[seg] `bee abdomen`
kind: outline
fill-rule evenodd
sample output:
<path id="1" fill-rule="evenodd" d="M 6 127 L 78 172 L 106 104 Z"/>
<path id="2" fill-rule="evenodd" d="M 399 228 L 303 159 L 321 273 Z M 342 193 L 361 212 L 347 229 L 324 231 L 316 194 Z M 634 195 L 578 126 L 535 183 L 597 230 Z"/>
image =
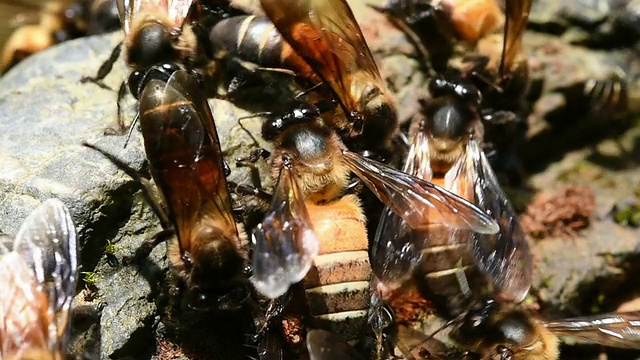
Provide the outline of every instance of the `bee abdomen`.
<path id="1" fill-rule="evenodd" d="M 585 83 L 584 92 L 584 96 L 591 101 L 591 115 L 597 117 L 603 117 L 616 118 L 626 115 L 628 104 L 628 96 L 627 85 L 625 81 L 617 77 L 601 80 L 591 79 Z"/>
<path id="2" fill-rule="evenodd" d="M 234 55 L 243 60 L 257 64 L 264 67 L 271 67 L 275 68 L 282 67 L 281 55 L 284 41 L 280 34 L 270 20 L 265 16 L 260 16 L 248 15 L 246 16 L 238 16 L 222 20 L 214 26 L 210 33 L 209 37 L 215 48 L 223 50 Z"/>
<path id="3" fill-rule="evenodd" d="M 483 293 L 487 287 L 487 281 L 475 264 L 475 260 L 468 244 L 471 239 L 465 238 L 471 236 L 471 232 L 453 232 L 444 225 L 433 225 L 421 235 L 428 237 L 432 246 L 424 249 L 422 253 L 421 270 L 423 277 L 423 285 L 434 305 L 447 313 L 456 314 L 464 308 L 467 300 L 471 297 Z"/>
<path id="4" fill-rule="evenodd" d="M 367 315 L 367 309 L 369 308 L 370 294 L 370 284 L 368 280 L 366 281 L 357 281 L 340 283 L 316 287 L 305 291 L 310 312 L 312 316 L 311 321 L 312 326 L 343 334 L 344 338 L 348 340 L 356 339 L 362 336 L 362 332 L 366 329 Z"/>

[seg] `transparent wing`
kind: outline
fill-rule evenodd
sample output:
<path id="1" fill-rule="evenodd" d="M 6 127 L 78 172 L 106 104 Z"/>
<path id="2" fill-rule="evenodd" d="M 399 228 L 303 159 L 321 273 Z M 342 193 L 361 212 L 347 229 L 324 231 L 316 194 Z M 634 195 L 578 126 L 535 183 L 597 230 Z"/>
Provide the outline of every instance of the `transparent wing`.
<path id="1" fill-rule="evenodd" d="M 192 5 L 193 0 L 166 0 L 168 3 L 168 14 L 173 24 L 177 26 L 178 28 L 182 27 Z"/>
<path id="2" fill-rule="evenodd" d="M 621 348 L 640 349 L 640 311 L 635 312 L 602 314 L 591 316 L 580 317 L 555 321 L 545 322 L 546 328 L 556 335 L 563 336 L 569 336 L 581 340 L 592 343 Z"/>
<path id="3" fill-rule="evenodd" d="M 253 256 L 253 275 L 251 279 L 257 290 L 264 295 L 272 299 L 282 295 L 288 290 L 289 286 L 300 281 L 306 276 L 319 249 L 318 239 L 313 230 L 301 192 L 294 178 L 293 169 L 286 165 L 281 169 L 270 209 L 262 222 L 252 231 L 252 240 L 255 245 Z"/>
<path id="4" fill-rule="evenodd" d="M 344 340 L 337 335 L 328 331 L 316 329 L 308 331 L 306 340 L 307 348 L 309 352 L 310 360 L 364 360 L 364 356 L 356 351 Z"/>
<path id="5" fill-rule="evenodd" d="M 66 342 L 66 332 L 70 308 L 77 281 L 78 261 L 78 246 L 74 224 L 67 208 L 59 199 L 48 199 L 27 217 L 16 236 L 13 250 L 21 255 L 33 272 L 38 285 L 43 287 L 43 291 L 48 299 L 48 312 L 51 316 L 49 328 L 50 350 Z"/>
<path id="6" fill-rule="evenodd" d="M 528 293 L 532 279 L 532 261 L 529 246 L 525 235 L 519 223 L 517 215 L 508 198 L 500 186 L 492 169 L 485 155 L 477 141 L 473 140 L 468 143 L 464 158 L 459 161 L 447 174 L 445 181 L 453 192 L 461 193 L 471 186 L 475 204 L 498 223 L 499 231 L 495 234 L 487 234 L 475 233 L 470 244 L 478 268 L 490 277 L 495 288 L 504 298 L 517 302 L 522 301 Z"/>
<path id="7" fill-rule="evenodd" d="M 45 295 L 38 290 L 38 283 L 35 278 L 32 270 L 19 253 L 12 252 L 1 257 L 0 262 L 0 358 L 20 358 L 25 350 L 32 349 L 49 349 L 48 317 L 47 300 Z"/>
<path id="8" fill-rule="evenodd" d="M 370 259 L 373 272 L 386 286 L 400 286 L 410 277 L 416 265 L 420 263 L 422 246 L 418 245 L 411 227 L 400 217 L 389 208 L 385 207 L 380 218 L 375 236 L 370 248 Z M 429 181 L 432 177 L 429 151 L 428 136 L 420 130 L 413 141 L 403 168 L 404 172 Z"/>
<path id="9" fill-rule="evenodd" d="M 442 223 L 456 229 L 470 229 L 476 232 L 485 233 L 496 233 L 499 229 L 496 222 L 470 202 L 432 183 L 392 168 L 385 164 L 366 158 L 359 154 L 344 150 L 343 155 L 349 169 L 358 175 L 361 180 L 375 193 L 378 198 L 394 212 L 403 218 L 409 226 L 415 229 L 434 223 L 433 217 L 439 218 L 435 223 Z"/>

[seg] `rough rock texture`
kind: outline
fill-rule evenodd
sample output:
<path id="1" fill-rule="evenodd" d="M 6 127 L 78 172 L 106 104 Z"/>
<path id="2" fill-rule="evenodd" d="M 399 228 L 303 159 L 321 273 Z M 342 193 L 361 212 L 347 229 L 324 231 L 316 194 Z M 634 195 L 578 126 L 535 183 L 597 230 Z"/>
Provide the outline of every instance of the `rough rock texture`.
<path id="1" fill-rule="evenodd" d="M 158 221 L 141 196 L 139 184 L 96 151 L 80 146 L 83 140 L 89 141 L 144 173 L 145 163 L 140 134 L 136 131 L 127 148 L 123 148 L 124 137 L 103 137 L 103 130 L 115 124 L 115 93 L 90 84 L 80 84 L 80 78 L 94 73 L 122 35 L 114 34 L 65 43 L 26 60 L 8 73 L 0 82 L 0 232 L 14 233 L 27 214 L 46 198 L 59 197 L 70 208 L 80 235 L 83 273 L 86 279 L 76 300 L 101 309 L 100 323 L 77 328 L 72 350 L 77 353 L 99 351 L 99 358 L 148 358 L 156 349 L 155 339 L 159 331 L 155 298 L 160 283 L 165 282 L 166 266 L 164 245 L 155 250 L 150 261 L 140 269 L 122 265 L 122 258 L 132 254 L 140 242 L 159 231 Z M 638 138 L 640 131 L 634 127 L 621 139 L 626 152 L 621 152 L 610 139 L 593 151 L 587 142 L 576 141 L 573 147 L 581 150 L 557 152 L 554 146 L 570 132 L 541 131 L 533 134 L 545 134 L 544 141 L 528 143 L 525 156 L 539 165 L 532 169 L 531 185 L 537 189 L 555 186 L 560 182 L 590 185 L 595 192 L 598 210 L 592 226 L 572 239 L 546 239 L 532 242 L 536 262 L 535 295 L 546 316 L 555 316 L 615 309 L 622 301 L 631 299 L 640 288 L 631 288 L 633 272 L 640 268 L 638 257 L 640 231 L 614 223 L 608 214 L 615 202 L 638 198 L 640 184 Z M 544 75 L 545 83 L 540 87 L 542 95 L 530 123 L 542 125 L 533 129 L 549 129 L 544 116 L 555 111 L 560 88 L 592 78 L 604 78 L 620 68 L 628 78 L 638 78 L 638 63 L 629 62 L 629 52 L 597 52 L 567 45 L 548 35 L 532 33 L 525 38 L 531 49 L 534 77 Z M 406 122 L 418 109 L 417 98 L 425 93 L 424 76 L 415 70 L 418 64 L 411 44 L 380 15 L 367 8 L 360 2 L 354 2 L 354 9 L 386 80 L 397 95 L 401 121 Z M 249 168 L 236 168 L 233 158 L 248 155 L 253 146 L 251 140 L 237 124 L 237 118 L 247 113 L 221 101 L 212 101 L 217 128 L 231 169 L 230 181 L 253 184 L 256 173 L 267 190 L 271 186 L 262 162 L 253 176 Z M 120 61 L 105 83 L 116 89 L 127 71 Z M 259 119 L 243 122 L 256 135 L 259 130 Z M 104 252 L 111 243 L 115 249 L 112 257 Z M 132 118 L 135 110 L 131 100 L 127 118 Z M 518 192 L 528 198 L 531 192 Z M 591 135 L 579 133 L 577 139 Z M 170 346 L 163 342 L 159 348 Z"/>

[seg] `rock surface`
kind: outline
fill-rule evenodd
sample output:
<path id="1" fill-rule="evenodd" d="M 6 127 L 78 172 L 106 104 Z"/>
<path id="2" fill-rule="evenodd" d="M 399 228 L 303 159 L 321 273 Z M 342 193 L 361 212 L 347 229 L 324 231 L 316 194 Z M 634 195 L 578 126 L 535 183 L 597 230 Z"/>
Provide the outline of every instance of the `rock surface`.
<path id="1" fill-rule="evenodd" d="M 146 167 L 140 134 L 136 131 L 127 148 L 123 148 L 124 137 L 103 137 L 104 129 L 115 125 L 116 93 L 90 84 L 80 84 L 80 77 L 93 74 L 121 37 L 120 33 L 65 43 L 26 60 L 0 80 L 0 232 L 15 233 L 24 218 L 44 199 L 57 196 L 70 208 L 80 236 L 85 289 L 76 297 L 77 302 L 101 307 L 100 322 L 77 334 L 72 344 L 76 353 L 99 351 L 99 358 L 147 358 L 157 350 L 155 340 L 158 330 L 158 314 L 155 300 L 158 283 L 165 281 L 166 265 L 164 246 L 154 250 L 150 262 L 140 270 L 122 264 L 123 257 L 131 255 L 142 241 L 160 230 L 158 221 L 143 199 L 139 184 L 102 155 L 81 145 L 85 140 L 103 149 L 143 173 Z M 640 268 L 636 254 L 639 248 L 640 231 L 614 223 L 608 214 L 615 202 L 638 198 L 640 191 L 638 163 L 638 128 L 633 128 L 621 139 L 628 153 L 622 153 L 607 140 L 594 152 L 590 148 L 558 153 L 549 148 L 530 156 L 542 165 L 532 169 L 531 185 L 536 189 L 555 187 L 559 182 L 586 184 L 594 189 L 599 209 L 592 226 L 573 239 L 546 239 L 532 242 L 536 265 L 535 295 L 548 316 L 584 314 L 592 310 L 613 310 L 621 301 L 631 299 L 632 271 Z M 398 97 L 401 121 L 407 122 L 418 109 L 417 99 L 424 93 L 424 76 L 418 72 L 413 46 L 381 16 L 355 1 L 354 9 L 386 80 Z M 546 79 L 542 99 L 551 98 L 563 82 L 580 82 L 590 78 L 604 78 L 619 67 L 630 77 L 638 77 L 637 64 L 619 66 L 615 56 L 569 46 L 546 35 L 533 33 L 526 37 L 532 48 L 532 64 L 538 64 Z M 236 168 L 234 158 L 248 155 L 253 146 L 250 138 L 237 124 L 237 118 L 248 114 L 224 101 L 212 101 L 217 128 L 231 171 L 230 180 L 238 183 L 253 184 L 249 168 Z M 115 90 L 126 75 L 126 68 L 119 61 L 105 82 Z M 257 172 L 267 190 L 271 182 L 262 162 Z M 256 135 L 259 131 L 259 118 L 243 122 Z M 547 106 L 532 121 L 542 121 L 552 105 Z M 130 100 L 127 118 L 133 118 L 135 104 Z M 556 58 L 544 52 L 554 42 Z M 562 135 L 553 133 L 551 139 L 562 139 Z M 629 54 L 621 52 L 621 60 Z M 120 264 L 113 264 L 114 255 Z"/>

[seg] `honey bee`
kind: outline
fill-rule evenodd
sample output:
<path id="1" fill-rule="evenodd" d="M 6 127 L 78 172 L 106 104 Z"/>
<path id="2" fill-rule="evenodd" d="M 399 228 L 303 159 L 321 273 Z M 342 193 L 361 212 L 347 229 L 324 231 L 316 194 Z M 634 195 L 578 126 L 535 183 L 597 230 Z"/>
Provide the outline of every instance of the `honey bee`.
<path id="1" fill-rule="evenodd" d="M 329 88 L 319 97 L 323 99 L 330 98 L 338 103 L 329 109 L 339 106 L 344 115 L 328 114 L 324 119 L 352 148 L 373 149 L 384 146 L 390 139 L 397 127 L 397 114 L 395 102 L 380 73 L 352 11 L 345 0 L 308 0 L 304 1 L 284 0 L 261 0 L 262 7 L 271 24 L 265 18 L 255 17 L 228 20 L 229 29 L 237 29 L 238 35 L 231 37 L 226 36 L 230 31 L 220 27 L 213 29 L 210 39 L 236 55 L 253 61 L 264 67 L 286 68 L 308 82 L 317 85 L 321 82 Z M 273 133 L 285 127 L 286 121 L 271 121 L 274 126 L 281 125 Z M 315 115 L 304 117 L 304 121 L 315 121 Z M 291 116 L 296 122 L 301 120 Z"/>
<path id="2" fill-rule="evenodd" d="M 471 67 L 463 70 L 469 76 L 476 79 L 475 84 L 479 87 L 484 96 L 483 107 L 492 109 L 494 111 L 506 110 L 513 111 L 521 115 L 526 107 L 523 103 L 529 84 L 529 69 L 527 56 L 524 50 L 523 39 L 531 6 L 533 0 L 505 0 L 505 19 L 503 31 L 484 37 L 478 41 L 476 48 L 476 55 Z"/>
<path id="3" fill-rule="evenodd" d="M 625 334 L 639 325 L 632 320 L 639 314 L 620 315 L 614 325 L 604 324 L 607 319 L 615 319 L 616 315 L 602 315 L 587 319 L 582 323 L 573 319 L 542 323 L 526 312 L 516 307 L 528 294 L 532 277 L 532 262 L 528 244 L 513 208 L 499 185 L 486 157 L 480 146 L 482 139 L 482 124 L 478 110 L 482 104 L 480 90 L 458 78 L 454 82 L 438 77 L 431 80 L 430 88 L 433 98 L 425 102 L 425 119 L 418 127 L 404 165 L 405 171 L 438 184 L 473 203 L 497 221 L 500 230 L 495 234 L 478 234 L 468 230 L 454 230 L 435 223 L 411 230 L 404 220 L 387 209 L 383 212 L 371 249 L 371 267 L 380 283 L 376 288 L 382 297 L 416 276 L 415 268 L 421 278 L 414 279 L 440 316 L 445 317 L 453 328 L 450 335 L 468 354 L 461 357 L 466 359 L 473 354 L 484 360 L 503 359 L 558 359 L 557 335 L 567 335 L 572 327 L 586 330 L 583 336 L 576 332 L 575 336 L 607 345 L 640 347 L 632 342 L 636 335 L 622 336 L 622 345 L 615 344 L 615 335 L 595 336 L 598 327 Z M 438 221 L 437 216 L 432 216 L 431 221 Z"/>
<path id="4" fill-rule="evenodd" d="M 431 214 L 430 225 L 413 230 L 389 208 L 383 212 L 373 244 L 372 255 L 374 272 L 389 287 L 399 286 L 411 277 L 414 266 L 420 265 L 424 272 L 430 300 L 441 307 L 440 312 L 454 316 L 467 306 L 470 292 L 479 293 L 489 284 L 503 296 L 519 303 L 528 292 L 532 268 L 527 242 L 512 206 L 498 183 L 491 167 L 481 147 L 483 128 L 478 112 L 482 99 L 481 92 L 470 83 L 459 79 L 451 82 L 441 75 L 430 80 L 430 88 L 433 98 L 424 103 L 425 120 L 419 125 L 405 162 L 404 169 L 407 173 L 435 183 L 468 200 L 497 221 L 500 230 L 494 235 L 449 229 L 439 223 L 437 214 Z M 488 276 L 494 281 L 487 285 L 483 279 Z"/>
<path id="5" fill-rule="evenodd" d="M 20 228 L 10 251 L 0 252 L 0 327 L 0 359 L 64 359 L 69 330 L 68 325 L 70 308 L 77 280 L 78 262 L 78 254 L 76 232 L 70 215 L 63 203 L 56 199 L 51 199 L 46 201 L 30 214 Z"/>
<path id="6" fill-rule="evenodd" d="M 140 96 L 140 122 L 151 174 L 165 201 L 171 229 L 147 241 L 143 247 L 146 256 L 154 246 L 171 237 L 166 248 L 172 271 L 186 289 L 186 304 L 193 309 L 207 309 L 212 306 L 222 310 L 239 306 L 245 294 L 247 280 L 244 273 L 247 257 L 245 236 L 233 218 L 231 200 L 224 172 L 222 153 L 212 114 L 201 85 L 193 75 L 174 64 L 150 67 L 140 85 L 143 90 Z"/>
<path id="7" fill-rule="evenodd" d="M 571 337 L 585 342 L 627 349 L 640 349 L 640 312 L 616 313 L 602 314 L 551 321 L 540 320 L 521 310 L 493 299 L 485 299 L 477 304 L 465 314 L 465 318 L 453 327 L 451 335 L 462 346 L 473 351 L 481 360 L 503 359 L 552 360 L 559 359 L 559 337 Z"/>
<path id="8" fill-rule="evenodd" d="M 35 14 L 22 14 L 16 17 L 14 22 L 19 24 L 17 28 L 11 35 L 4 46 L 0 63 L 0 74 L 4 73 L 25 58 L 61 42 L 85 36 L 115 31 L 119 27 L 116 11 L 115 0 L 53 0 L 40 5 L 36 5 L 25 3 L 15 2 L 8 4 L 29 8 L 34 8 Z"/>
<path id="9" fill-rule="evenodd" d="M 356 194 L 344 194 L 349 182 L 349 174 L 353 172 L 386 204 L 403 217 L 411 227 L 420 227 L 431 212 L 441 213 L 441 222 L 456 228 L 470 228 L 483 233 L 495 231 L 497 227 L 487 215 L 471 206 L 468 202 L 439 187 L 348 150 L 333 130 L 318 122 L 289 125 L 274 142 L 275 151 L 269 156 L 274 178 L 278 179 L 271 206 L 264 219 L 251 233 L 254 245 L 252 282 L 258 291 L 272 299 L 284 294 L 292 284 L 302 281 L 314 324 L 319 327 L 330 327 L 349 339 L 355 338 L 352 328 L 362 331 L 366 324 L 369 301 L 369 283 L 371 272 L 367 251 L 368 246 L 365 218 Z"/>
<path id="10" fill-rule="evenodd" d="M 116 46 L 107 60 L 102 64 L 95 77 L 84 77 L 82 82 L 94 82 L 100 84 L 109 73 L 119 57 L 123 43 L 125 50 L 125 62 L 132 71 L 127 80 L 122 82 L 118 91 L 118 127 L 115 132 L 121 134 L 127 129 L 121 115 L 121 102 L 126 94 L 127 86 L 137 100 L 143 89 L 131 84 L 140 84 L 139 80 L 153 65 L 171 63 L 180 64 L 189 69 L 193 68 L 201 61 L 207 61 L 198 37 L 199 32 L 194 20 L 194 16 L 189 16 L 194 3 L 194 0 L 168 0 L 164 1 L 140 0 L 118 0 L 117 5 L 122 27 L 125 37 L 124 41 Z"/>

